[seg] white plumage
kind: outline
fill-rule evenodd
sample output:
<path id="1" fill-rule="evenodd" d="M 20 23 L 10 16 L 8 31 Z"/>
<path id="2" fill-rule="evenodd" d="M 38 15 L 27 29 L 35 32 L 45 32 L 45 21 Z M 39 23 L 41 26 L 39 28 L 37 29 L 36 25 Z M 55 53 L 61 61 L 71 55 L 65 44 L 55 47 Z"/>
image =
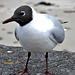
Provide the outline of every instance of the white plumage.
<path id="1" fill-rule="evenodd" d="M 18 37 L 21 44 L 23 48 L 29 52 L 35 52 L 33 53 L 40 52 L 47 52 L 51 50 L 56 46 L 58 42 L 54 39 L 52 34 L 51 33 L 52 29 L 56 28 L 54 25 L 53 21 L 51 19 L 47 18 L 49 16 L 47 15 L 46 17 L 46 14 L 42 14 L 36 13 L 33 9 L 33 20 L 29 23 L 26 25 L 22 27 L 19 25 L 17 26 L 15 32 L 16 30 L 17 36 Z"/>

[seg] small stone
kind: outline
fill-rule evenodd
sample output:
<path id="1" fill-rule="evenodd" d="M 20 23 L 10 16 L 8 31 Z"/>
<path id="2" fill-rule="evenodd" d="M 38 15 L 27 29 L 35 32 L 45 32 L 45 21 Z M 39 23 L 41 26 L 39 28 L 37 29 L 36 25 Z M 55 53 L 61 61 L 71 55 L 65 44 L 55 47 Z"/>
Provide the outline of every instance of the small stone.
<path id="1" fill-rule="evenodd" d="M 7 53 L 12 53 L 14 51 L 7 51 Z"/>
<path id="2" fill-rule="evenodd" d="M 13 62 L 4 62 L 4 64 L 13 64 Z"/>

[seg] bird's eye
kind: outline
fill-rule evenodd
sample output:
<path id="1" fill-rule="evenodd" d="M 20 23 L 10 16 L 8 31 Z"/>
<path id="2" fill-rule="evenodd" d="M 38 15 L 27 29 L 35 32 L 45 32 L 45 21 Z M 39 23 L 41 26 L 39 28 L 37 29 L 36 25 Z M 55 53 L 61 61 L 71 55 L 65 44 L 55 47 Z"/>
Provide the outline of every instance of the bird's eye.
<path id="1" fill-rule="evenodd" d="M 25 14 L 25 11 L 21 11 L 20 14 L 20 15 L 25 16 L 26 12 Z"/>

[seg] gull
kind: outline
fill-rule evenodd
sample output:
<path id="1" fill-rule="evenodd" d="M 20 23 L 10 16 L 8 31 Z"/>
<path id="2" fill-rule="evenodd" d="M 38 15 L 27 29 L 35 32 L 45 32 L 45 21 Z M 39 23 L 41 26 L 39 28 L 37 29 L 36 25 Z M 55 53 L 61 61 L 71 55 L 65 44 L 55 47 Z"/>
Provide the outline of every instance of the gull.
<path id="1" fill-rule="evenodd" d="M 31 53 L 46 53 L 45 57 L 46 59 L 46 71 L 40 75 L 56 75 L 54 74 L 49 73 L 48 68 L 48 53 L 51 49 L 52 51 L 54 47 L 55 48 L 56 45 L 63 42 L 64 40 L 65 35 L 64 30 L 60 22 L 54 17 L 48 14 L 44 14 L 38 13 L 31 7 L 27 5 L 23 5 L 16 9 L 13 15 L 13 16 L 8 19 L 7 19 L 2 23 L 4 24 L 14 21 L 18 23 L 18 24 L 15 29 L 15 36 L 16 38 L 20 43 L 23 48 L 28 51 L 28 57 L 25 68 L 23 71 L 18 73 L 18 75 L 26 75 L 26 74 L 30 75 L 30 73 L 28 71 L 28 65 L 29 59 L 31 55 Z"/>

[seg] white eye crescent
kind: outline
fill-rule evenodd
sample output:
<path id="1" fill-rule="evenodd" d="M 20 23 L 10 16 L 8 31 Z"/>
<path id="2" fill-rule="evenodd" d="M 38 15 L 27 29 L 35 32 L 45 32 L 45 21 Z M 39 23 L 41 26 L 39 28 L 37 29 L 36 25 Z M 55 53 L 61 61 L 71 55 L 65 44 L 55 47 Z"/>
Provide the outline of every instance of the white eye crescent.
<path id="1" fill-rule="evenodd" d="M 26 15 L 25 11 L 21 11 L 20 15 L 25 16 Z"/>

